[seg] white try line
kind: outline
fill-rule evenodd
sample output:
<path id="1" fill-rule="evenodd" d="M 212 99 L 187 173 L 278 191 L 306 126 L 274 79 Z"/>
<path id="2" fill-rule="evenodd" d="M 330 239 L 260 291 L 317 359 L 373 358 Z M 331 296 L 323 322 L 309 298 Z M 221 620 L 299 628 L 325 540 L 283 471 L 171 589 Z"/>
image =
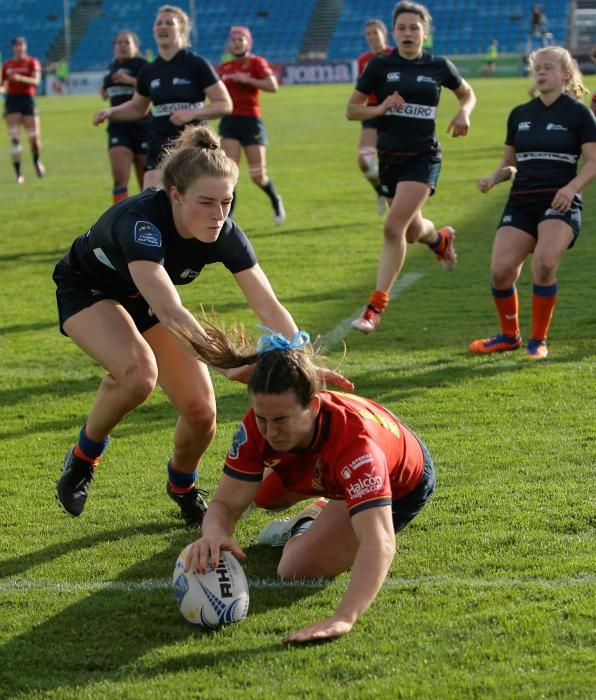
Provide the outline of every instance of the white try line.
<path id="1" fill-rule="evenodd" d="M 340 341 L 351 332 L 351 322 L 362 312 L 359 308 L 353 315 L 337 324 L 334 329 L 323 335 L 319 339 L 320 343 L 324 348 L 329 348 Z M 423 273 L 413 272 L 406 274 L 397 281 L 390 293 L 390 298 L 394 299 L 403 291 L 415 283 L 425 275 Z"/>
<path id="2" fill-rule="evenodd" d="M 438 576 L 411 578 L 388 578 L 384 584 L 384 588 L 413 588 L 424 586 L 440 588 L 453 587 L 481 589 L 497 589 L 530 588 L 556 589 L 572 586 L 590 586 L 596 584 L 596 576 L 587 575 L 582 577 L 565 577 L 553 579 L 539 578 L 497 578 L 493 579 Z M 172 587 L 171 579 L 146 579 L 126 581 L 87 582 L 81 583 L 27 579 L 10 579 L 0 583 L 0 591 L 8 592 L 31 591 L 55 591 L 67 593 L 86 592 L 118 592 L 167 590 Z M 318 580 L 296 581 L 282 581 L 270 578 L 250 578 L 248 582 L 251 589 L 256 590 L 279 589 L 287 588 L 296 589 L 302 588 L 321 589 L 331 586 L 340 586 L 348 582 Z"/>

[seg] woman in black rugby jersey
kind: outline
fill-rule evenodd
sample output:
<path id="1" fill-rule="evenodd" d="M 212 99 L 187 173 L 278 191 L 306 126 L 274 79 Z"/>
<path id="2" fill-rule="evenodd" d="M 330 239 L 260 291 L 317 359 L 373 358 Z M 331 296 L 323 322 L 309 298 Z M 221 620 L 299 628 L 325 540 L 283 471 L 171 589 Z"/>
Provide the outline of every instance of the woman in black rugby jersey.
<path id="1" fill-rule="evenodd" d="M 108 150 L 113 180 L 113 204 L 128 197 L 128 184 L 132 167 L 134 167 L 139 186 L 142 190 L 143 176 L 150 133 L 150 117 L 146 116 L 133 122 L 120 122 L 108 123 Z M 111 107 L 115 107 L 131 99 L 135 91 L 138 74 L 147 62 L 139 53 L 140 42 L 136 33 L 124 30 L 117 33 L 114 38 L 114 59 L 104 77 L 101 92 L 103 99 L 109 99 Z"/>
<path id="2" fill-rule="evenodd" d="M 195 485 L 199 460 L 214 437 L 216 408 L 214 392 L 205 362 L 214 365 L 230 378 L 246 382 L 251 368 L 229 369 L 230 365 L 217 364 L 212 337 L 182 303 L 175 286 L 191 283 L 206 265 L 221 262 L 232 273 L 246 300 L 264 325 L 289 337 L 298 331 L 291 315 L 278 300 L 245 234 L 228 216 L 239 167 L 223 151 L 216 136 L 205 126 L 188 126 L 163 160 L 163 189 L 149 189 L 108 209 L 85 235 L 79 236 L 54 272 L 61 331 L 107 370 L 77 444 L 66 453 L 62 475 L 57 484 L 57 498 L 68 513 L 77 517 L 83 511 L 95 470 L 108 442 L 110 433 L 129 412 L 147 400 L 158 382 L 178 413 L 172 458 L 168 462 L 167 494 L 176 501 L 187 524 L 200 526 L 206 506 Z M 335 373 L 321 372 L 331 381 L 351 389 L 351 384 Z M 200 360 L 177 331 L 182 328 L 191 335 Z"/>
<path id="3" fill-rule="evenodd" d="M 134 120 L 146 115 L 152 103 L 152 135 L 145 167 L 144 188 L 160 186 L 159 164 L 164 146 L 177 137 L 186 124 L 217 118 L 232 112 L 232 101 L 226 88 L 209 62 L 187 49 L 189 43 L 190 21 L 188 15 L 177 6 L 164 5 L 159 8 L 153 27 L 154 36 L 159 52 L 157 59 L 145 67 L 138 76 L 136 90 L 131 99 L 124 104 L 99 111 L 94 115 L 93 123 L 97 125 L 108 119 L 112 122 Z M 204 105 L 205 97 L 209 99 L 210 105 Z"/>
<path id="4" fill-rule="evenodd" d="M 536 98 L 513 109 L 508 120 L 506 142 L 503 159 L 495 171 L 479 180 L 480 191 L 487 192 L 498 183 L 514 178 L 509 198 L 502 215 L 493 246 L 491 268 L 493 297 L 500 319 L 501 333 L 493 337 L 474 340 L 469 346 L 470 352 L 485 354 L 515 350 L 522 345 L 518 313 L 518 297 L 515 285 L 527 257 L 532 254 L 532 271 L 533 285 L 531 335 L 527 345 L 527 356 L 534 360 L 546 359 L 548 352 L 546 341 L 557 297 L 557 269 L 563 253 L 574 244 L 580 230 L 582 205 L 581 191 L 596 177 L 596 120 L 590 110 L 579 101 L 588 91 L 583 84 L 576 63 L 566 49 L 559 47 L 547 47 L 530 54 L 530 67 L 538 94 Z M 578 174 L 578 161 L 583 155 L 584 164 Z"/>
<path id="5" fill-rule="evenodd" d="M 428 197 L 434 193 L 441 166 L 441 152 L 435 130 L 435 116 L 442 86 L 449 88 L 458 99 L 460 108 L 447 129 L 455 137 L 467 135 L 470 124 L 469 116 L 476 102 L 474 92 L 450 61 L 422 49 L 430 28 L 431 18 L 425 6 L 412 2 L 399 2 L 393 12 L 393 35 L 397 48 L 389 54 L 377 56 L 370 61 L 359 79 L 347 107 L 347 119 L 364 121 L 376 118 L 378 137 L 379 178 L 382 192 L 390 206 L 384 229 L 384 241 L 377 272 L 376 287 L 370 296 L 368 305 L 360 316 L 352 322 L 352 326 L 363 333 L 370 333 L 375 329 L 389 301 L 389 294 L 402 268 L 406 252 L 406 243 L 420 242 L 427 244 L 447 270 L 455 265 L 454 231 L 449 225 L 437 230 L 432 222 L 423 216 L 422 208 Z M 379 104 L 372 106 L 367 104 L 369 95 L 375 93 Z"/>

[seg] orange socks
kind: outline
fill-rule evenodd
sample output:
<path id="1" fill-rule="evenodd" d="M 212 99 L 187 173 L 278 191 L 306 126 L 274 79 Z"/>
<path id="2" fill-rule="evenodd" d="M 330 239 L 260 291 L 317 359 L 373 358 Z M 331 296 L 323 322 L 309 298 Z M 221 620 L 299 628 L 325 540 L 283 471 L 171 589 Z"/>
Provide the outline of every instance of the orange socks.
<path id="1" fill-rule="evenodd" d="M 503 334 L 509 337 L 515 338 L 520 335 L 519 326 L 519 319 L 518 312 L 519 306 L 517 290 L 513 285 L 510 289 L 500 290 L 493 287 L 492 290 L 493 297 L 498 313 Z"/>
<path id="2" fill-rule="evenodd" d="M 389 295 L 385 292 L 378 290 L 376 290 L 371 293 L 368 304 L 380 313 L 384 312 L 388 305 L 389 301 Z"/>
<path id="3" fill-rule="evenodd" d="M 534 340 L 546 340 L 557 297 L 558 287 L 556 283 L 548 286 L 533 285 L 531 337 Z"/>

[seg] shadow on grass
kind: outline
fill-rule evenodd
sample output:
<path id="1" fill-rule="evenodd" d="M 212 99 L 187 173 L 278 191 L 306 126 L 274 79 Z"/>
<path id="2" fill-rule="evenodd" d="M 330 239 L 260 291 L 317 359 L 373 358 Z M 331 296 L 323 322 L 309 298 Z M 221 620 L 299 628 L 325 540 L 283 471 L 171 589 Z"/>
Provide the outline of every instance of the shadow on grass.
<path id="1" fill-rule="evenodd" d="M 18 694 L 33 695 L 57 690 L 80 693 L 85 685 L 111 681 L 146 680 L 171 672 L 216 667 L 234 660 L 226 647 L 230 635 L 242 634 L 242 629 L 231 625 L 211 633 L 187 624 L 178 611 L 172 594 L 164 579 L 170 575 L 179 552 L 188 541 L 188 532 L 179 531 L 167 548 L 123 571 L 113 583 L 121 585 L 92 592 L 47 620 L 16 636 L 0 648 L 0 685 L 3 697 L 12 697 Z M 14 576 L 68 552 L 134 534 L 163 533 L 164 526 L 149 525 L 139 528 L 126 528 L 55 545 L 3 563 L 3 575 Z M 257 588 L 251 592 L 250 616 L 263 614 L 275 608 L 287 608 L 299 600 L 316 593 L 316 587 Z M 246 549 L 250 555 L 244 565 L 248 577 L 272 578 L 280 553 L 255 545 Z M 144 665 L 142 659 L 149 651 L 197 640 L 196 650 L 155 665 Z M 253 630 L 249 642 L 244 637 L 242 655 L 258 655 L 268 651 L 283 651 L 279 641 L 254 646 Z M 140 585 L 149 575 L 161 585 L 134 588 L 135 581 Z M 23 601 L 24 614 L 35 614 L 31 601 Z M 53 593 L 59 603 L 62 595 L 82 595 L 78 591 Z M 23 591 L 27 595 L 42 595 L 31 591 Z M 129 591 L 125 584 L 132 584 Z"/>

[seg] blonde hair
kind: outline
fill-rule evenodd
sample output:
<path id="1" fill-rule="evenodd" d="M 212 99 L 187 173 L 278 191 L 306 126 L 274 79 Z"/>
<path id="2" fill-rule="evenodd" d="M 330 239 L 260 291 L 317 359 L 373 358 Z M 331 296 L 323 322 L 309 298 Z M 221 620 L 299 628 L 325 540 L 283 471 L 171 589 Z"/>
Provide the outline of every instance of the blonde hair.
<path id="1" fill-rule="evenodd" d="M 201 176 L 229 178 L 236 184 L 239 176 L 239 170 L 237 164 L 230 158 L 226 154 L 220 145 L 220 140 L 209 127 L 198 125 L 187 125 L 176 140 L 167 148 L 161 162 L 163 186 L 168 193 L 173 185 L 183 195 L 193 182 Z"/>
<path id="2" fill-rule="evenodd" d="M 182 47 L 187 48 L 190 44 L 190 40 L 191 22 L 189 16 L 184 10 L 177 6 L 171 5 L 162 5 L 157 12 L 158 16 L 161 13 L 166 12 L 174 14 L 178 20 L 180 25 L 182 38 Z"/>
<path id="3" fill-rule="evenodd" d="M 568 50 L 562 47 L 556 46 L 551 46 L 538 49 L 532 52 L 528 59 L 529 68 L 533 73 L 536 60 L 545 54 L 551 54 L 556 57 L 565 74 L 563 89 L 564 92 L 579 100 L 585 95 L 589 94 L 589 91 L 583 83 L 582 76 L 577 63 Z"/>

